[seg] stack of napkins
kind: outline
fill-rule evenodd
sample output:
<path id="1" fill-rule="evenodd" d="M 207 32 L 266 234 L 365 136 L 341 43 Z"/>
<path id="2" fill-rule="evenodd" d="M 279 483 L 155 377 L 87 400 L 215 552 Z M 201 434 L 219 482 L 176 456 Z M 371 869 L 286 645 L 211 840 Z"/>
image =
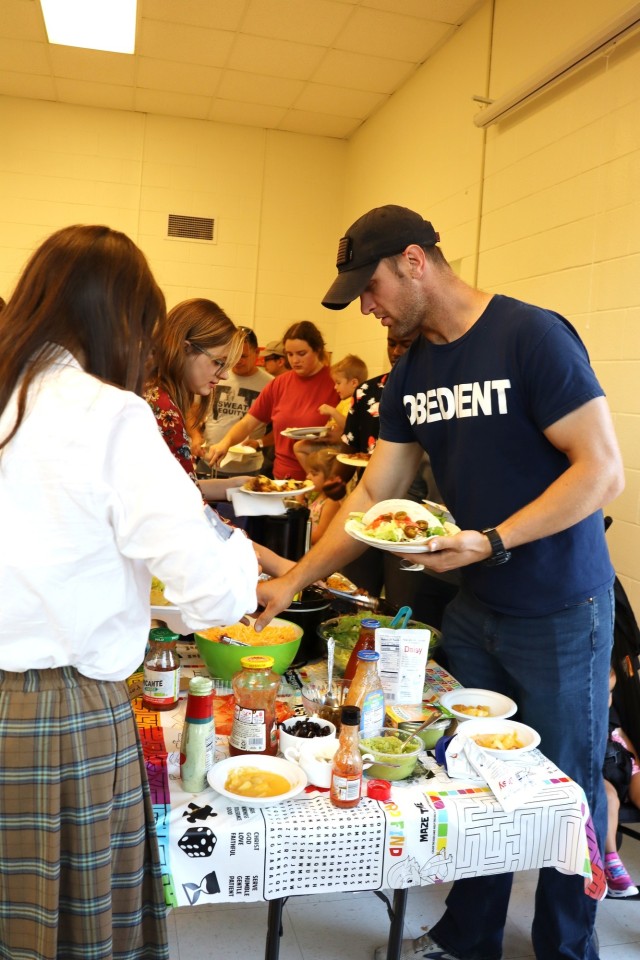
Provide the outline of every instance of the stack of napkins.
<path id="1" fill-rule="evenodd" d="M 256 497 L 238 488 L 233 488 L 228 491 L 227 495 L 233 506 L 234 512 L 236 516 L 254 516 L 267 515 L 276 516 L 286 514 L 286 508 L 283 501 L 280 497 Z"/>

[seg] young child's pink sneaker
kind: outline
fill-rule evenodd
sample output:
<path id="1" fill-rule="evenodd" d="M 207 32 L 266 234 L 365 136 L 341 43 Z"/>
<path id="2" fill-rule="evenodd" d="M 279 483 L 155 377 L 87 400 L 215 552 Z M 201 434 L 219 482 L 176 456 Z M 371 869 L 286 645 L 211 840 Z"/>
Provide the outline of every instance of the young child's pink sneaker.
<path id="1" fill-rule="evenodd" d="M 638 895 L 639 891 L 637 887 L 633 884 L 631 878 L 617 853 L 613 852 L 605 855 L 605 859 L 604 870 L 607 883 L 607 892 L 610 897 L 619 898 L 629 897 Z"/>

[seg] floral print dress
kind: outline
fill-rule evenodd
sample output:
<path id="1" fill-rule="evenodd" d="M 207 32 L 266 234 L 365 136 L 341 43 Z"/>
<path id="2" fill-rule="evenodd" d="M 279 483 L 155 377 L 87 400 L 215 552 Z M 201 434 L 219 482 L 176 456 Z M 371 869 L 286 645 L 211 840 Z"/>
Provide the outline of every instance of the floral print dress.
<path id="1" fill-rule="evenodd" d="M 161 433 L 171 452 L 194 482 L 198 483 L 191 450 L 191 445 L 183 415 L 166 390 L 157 384 L 148 384 L 143 394 L 144 398 L 151 408 L 158 424 Z"/>

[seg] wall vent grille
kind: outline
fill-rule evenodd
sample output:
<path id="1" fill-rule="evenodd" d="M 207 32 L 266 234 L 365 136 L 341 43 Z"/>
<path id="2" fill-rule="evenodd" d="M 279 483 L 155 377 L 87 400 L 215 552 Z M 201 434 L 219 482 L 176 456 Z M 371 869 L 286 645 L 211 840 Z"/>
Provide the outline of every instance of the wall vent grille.
<path id="1" fill-rule="evenodd" d="M 214 218 L 210 218 L 170 214 L 168 217 L 168 227 L 167 236 L 175 238 L 215 242 L 215 222 Z"/>

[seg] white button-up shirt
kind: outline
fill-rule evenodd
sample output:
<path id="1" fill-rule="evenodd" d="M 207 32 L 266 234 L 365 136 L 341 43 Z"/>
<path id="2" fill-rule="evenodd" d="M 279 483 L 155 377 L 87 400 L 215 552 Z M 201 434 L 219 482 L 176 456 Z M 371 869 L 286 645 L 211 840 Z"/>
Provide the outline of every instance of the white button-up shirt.
<path id="1" fill-rule="evenodd" d="M 152 413 L 143 399 L 89 376 L 69 353 L 64 352 L 30 389 L 27 415 L 14 438 L 0 453 L 0 669 L 18 672 L 72 665 L 83 674 L 100 680 L 120 680 L 128 676 L 142 662 L 150 623 L 149 594 L 152 573 L 166 583 L 166 598 L 178 605 L 192 630 L 232 623 L 256 607 L 257 560 L 250 541 L 238 529 L 223 543 L 205 519 L 200 492 L 171 454 L 159 432 Z M 15 395 L 0 419 L 0 436 L 6 436 L 15 420 Z"/>

